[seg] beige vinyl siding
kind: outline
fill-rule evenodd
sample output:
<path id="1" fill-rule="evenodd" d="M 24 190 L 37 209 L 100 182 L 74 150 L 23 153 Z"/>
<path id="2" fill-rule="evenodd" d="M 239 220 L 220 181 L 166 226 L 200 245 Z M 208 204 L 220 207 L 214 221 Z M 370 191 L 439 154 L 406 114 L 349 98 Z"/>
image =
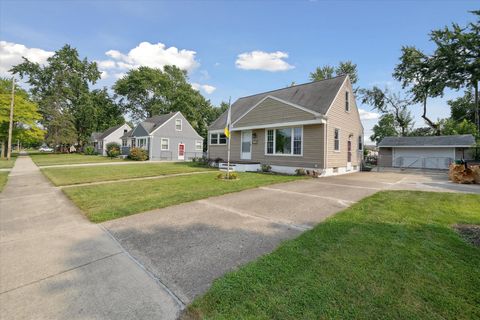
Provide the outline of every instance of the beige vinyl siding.
<path id="1" fill-rule="evenodd" d="M 327 168 L 340 167 L 346 167 L 347 163 L 347 145 L 349 136 L 352 135 L 351 139 L 352 143 L 352 165 L 360 165 L 363 153 L 358 150 L 358 139 L 359 135 L 363 135 L 363 128 L 360 119 L 354 95 L 350 81 L 347 79 L 339 91 L 330 108 L 327 113 L 327 149 Z M 334 151 L 334 132 L 335 128 L 340 129 L 340 151 Z M 345 93 L 348 89 L 349 93 L 349 101 L 350 111 L 345 111 Z"/>
<path id="2" fill-rule="evenodd" d="M 234 126 L 239 128 L 257 125 L 262 125 L 280 123 L 309 120 L 313 120 L 316 118 L 313 114 L 271 98 L 267 98 L 253 109 L 237 122 L 236 122 Z"/>
<path id="3" fill-rule="evenodd" d="M 323 125 L 319 124 L 307 125 L 303 126 L 303 156 L 293 155 L 295 156 L 287 155 L 278 156 L 272 155 L 265 155 L 265 129 L 260 129 L 252 130 L 252 135 L 254 136 L 252 144 L 252 156 L 250 161 L 255 162 L 259 162 L 263 164 L 283 166 L 288 166 L 300 168 L 323 168 L 324 151 Z M 230 157 L 231 161 L 241 161 L 240 156 L 240 151 L 241 135 L 239 131 L 232 132 L 231 149 L 231 153 Z M 227 145 L 209 145 L 209 158 L 213 159 L 218 158 L 227 159 Z"/>

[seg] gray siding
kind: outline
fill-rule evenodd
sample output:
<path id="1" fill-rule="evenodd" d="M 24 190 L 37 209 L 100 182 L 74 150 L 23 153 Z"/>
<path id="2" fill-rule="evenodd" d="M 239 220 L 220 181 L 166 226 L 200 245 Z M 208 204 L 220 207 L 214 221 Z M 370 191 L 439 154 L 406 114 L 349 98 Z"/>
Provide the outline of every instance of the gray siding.
<path id="1" fill-rule="evenodd" d="M 149 134 L 141 125 L 137 125 L 133 131 L 132 134 L 133 137 L 141 137 L 148 136 Z"/>
<path id="2" fill-rule="evenodd" d="M 256 143 L 252 143 L 252 159 L 250 161 L 271 165 L 296 167 L 297 168 L 323 168 L 324 164 L 324 152 L 323 125 L 319 124 L 315 125 L 307 125 L 303 126 L 303 156 L 281 156 L 265 155 L 265 129 L 252 130 L 252 134 L 256 134 Z M 231 141 L 231 161 L 241 161 L 240 154 L 241 133 L 238 131 L 233 131 Z M 227 160 L 227 145 L 209 145 L 208 157 L 212 159 L 219 158 Z"/>
<path id="3" fill-rule="evenodd" d="M 185 160 L 190 160 L 194 157 L 201 157 L 203 154 L 203 150 L 196 150 L 195 145 L 197 141 L 201 141 L 203 146 L 203 139 L 191 126 L 183 115 L 179 113 L 166 122 L 157 130 L 153 132 L 152 140 L 150 147 L 153 149 L 149 152 L 153 160 L 178 160 L 178 152 L 179 144 L 185 144 Z M 165 138 L 169 139 L 169 150 L 161 150 L 161 138 Z M 175 127 L 175 119 L 182 119 L 182 131 L 177 131 Z"/>
<path id="4" fill-rule="evenodd" d="M 381 147 L 379 148 L 378 159 L 378 165 L 384 167 L 390 167 L 392 166 L 393 154 L 392 148 L 386 147 Z"/>
<path id="5" fill-rule="evenodd" d="M 316 118 L 313 114 L 271 98 L 267 98 L 256 107 L 249 112 L 234 125 L 236 127 L 244 127 L 256 125 L 260 125 L 280 123 L 309 120 L 313 120 Z"/>

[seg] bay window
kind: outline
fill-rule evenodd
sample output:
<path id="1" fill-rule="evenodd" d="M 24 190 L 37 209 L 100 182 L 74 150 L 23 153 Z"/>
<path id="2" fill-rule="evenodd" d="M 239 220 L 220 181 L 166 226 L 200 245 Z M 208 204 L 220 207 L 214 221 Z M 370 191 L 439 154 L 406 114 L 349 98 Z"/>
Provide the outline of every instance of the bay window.
<path id="1" fill-rule="evenodd" d="M 266 155 L 302 155 L 302 127 L 292 127 L 294 128 L 289 128 L 267 129 L 266 134 Z"/>

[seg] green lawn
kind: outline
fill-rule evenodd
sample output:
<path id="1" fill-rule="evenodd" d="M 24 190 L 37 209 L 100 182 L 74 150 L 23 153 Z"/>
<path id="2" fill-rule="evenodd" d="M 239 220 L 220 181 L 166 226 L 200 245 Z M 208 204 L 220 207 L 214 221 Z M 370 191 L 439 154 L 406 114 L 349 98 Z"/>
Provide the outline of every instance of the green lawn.
<path id="1" fill-rule="evenodd" d="M 0 192 L 2 191 L 7 182 L 8 178 L 9 172 L 5 171 L 0 171 Z"/>
<path id="2" fill-rule="evenodd" d="M 44 153 L 35 153 L 30 155 L 33 161 L 39 166 L 59 165 L 68 164 L 74 164 L 93 163 L 104 162 L 125 161 L 120 159 L 112 159 L 107 157 L 90 155 L 76 154 L 66 154 Z"/>
<path id="3" fill-rule="evenodd" d="M 293 240 L 285 242 L 275 251 L 217 280 L 205 295 L 196 299 L 188 308 L 185 319 L 434 319 L 480 319 L 480 248 L 464 241 L 452 228 L 455 223 L 480 224 L 480 195 L 475 195 L 398 191 L 389 191 L 375 194 L 331 218 Z"/>
<path id="4" fill-rule="evenodd" d="M 10 160 L 2 159 L 0 159 L 0 169 L 11 168 L 13 167 L 17 157 L 17 155 L 16 153 L 12 153 Z"/>
<path id="5" fill-rule="evenodd" d="M 239 180 L 233 181 L 216 180 L 217 172 L 186 176 L 169 177 L 164 179 L 135 181 L 87 186 L 71 187 L 63 190 L 67 195 L 87 216 L 92 222 L 101 222 L 157 208 L 161 208 L 218 195 L 239 191 L 264 185 L 295 180 L 302 177 L 251 173 L 239 173 Z"/>
<path id="6" fill-rule="evenodd" d="M 179 162 L 175 163 L 169 162 L 164 163 L 132 164 L 117 166 L 102 165 L 85 167 L 75 167 L 45 168 L 41 170 L 56 186 L 102 181 L 157 176 L 171 174 L 185 173 L 212 170 L 207 168 L 198 166 L 197 164 L 190 162 Z"/>

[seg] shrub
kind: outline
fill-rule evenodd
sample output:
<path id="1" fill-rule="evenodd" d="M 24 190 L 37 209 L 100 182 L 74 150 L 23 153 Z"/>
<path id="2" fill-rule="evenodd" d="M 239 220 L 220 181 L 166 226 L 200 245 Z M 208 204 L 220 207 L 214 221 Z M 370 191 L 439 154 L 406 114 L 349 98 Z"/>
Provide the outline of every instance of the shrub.
<path id="1" fill-rule="evenodd" d="M 228 176 L 228 180 L 234 180 L 238 179 L 238 174 L 235 172 L 230 172 Z M 218 179 L 222 179 L 227 180 L 227 173 L 222 173 L 224 172 L 220 173 L 217 176 Z"/>
<path id="2" fill-rule="evenodd" d="M 193 162 L 199 165 L 199 166 L 203 166 L 207 167 L 209 165 L 210 161 L 209 159 L 204 156 L 202 157 L 196 157 L 192 158 L 192 162 Z"/>
<path id="3" fill-rule="evenodd" d="M 144 161 L 148 159 L 148 155 L 146 150 L 139 148 L 131 148 L 130 151 L 130 153 L 128 157 L 132 160 L 137 161 Z"/>
<path id="4" fill-rule="evenodd" d="M 272 168 L 271 167 L 270 165 L 262 164 L 261 167 L 261 171 L 264 172 L 270 172 Z"/>
<path id="5" fill-rule="evenodd" d="M 87 155 L 96 155 L 97 153 L 94 147 L 92 146 L 86 146 L 84 149 L 84 154 Z"/>
<path id="6" fill-rule="evenodd" d="M 118 143 L 114 142 L 111 142 L 107 144 L 106 147 L 107 156 L 111 158 L 114 158 L 120 155 L 120 146 Z"/>
<path id="7" fill-rule="evenodd" d="M 295 170 L 296 175 L 298 176 L 302 176 L 306 175 L 306 173 L 305 169 L 301 168 L 299 168 Z"/>

